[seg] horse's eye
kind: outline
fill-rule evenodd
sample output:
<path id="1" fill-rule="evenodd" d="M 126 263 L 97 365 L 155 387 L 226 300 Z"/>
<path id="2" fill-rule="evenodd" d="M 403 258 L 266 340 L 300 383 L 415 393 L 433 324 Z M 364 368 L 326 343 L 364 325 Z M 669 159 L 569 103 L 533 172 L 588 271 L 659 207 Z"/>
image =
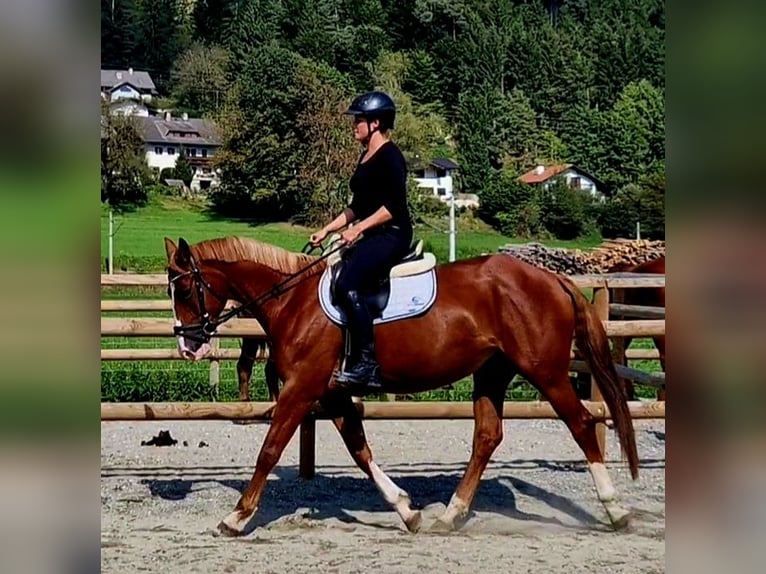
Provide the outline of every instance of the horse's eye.
<path id="1" fill-rule="evenodd" d="M 191 295 L 191 291 L 186 289 L 177 289 L 175 292 L 175 296 L 177 300 L 184 301 L 186 301 L 190 299 Z"/>

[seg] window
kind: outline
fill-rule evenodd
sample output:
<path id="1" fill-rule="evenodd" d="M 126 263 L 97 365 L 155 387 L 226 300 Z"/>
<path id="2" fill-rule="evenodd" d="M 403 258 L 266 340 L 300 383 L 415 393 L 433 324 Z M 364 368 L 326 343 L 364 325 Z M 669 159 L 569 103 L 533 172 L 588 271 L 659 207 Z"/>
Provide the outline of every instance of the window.
<path id="1" fill-rule="evenodd" d="M 201 152 L 202 157 L 205 158 L 207 157 L 208 150 L 206 149 L 202 149 Z"/>
<path id="2" fill-rule="evenodd" d="M 440 187 L 438 187 L 437 190 L 437 195 L 440 196 L 445 196 L 446 194 L 446 188 Z"/>
<path id="3" fill-rule="evenodd" d="M 572 177 L 569 182 L 569 185 L 571 189 L 580 189 L 581 187 L 581 178 L 579 177 Z"/>
<path id="4" fill-rule="evenodd" d="M 155 147 L 154 151 L 156 155 L 162 155 L 163 153 L 163 148 L 159 146 Z"/>
<path id="5" fill-rule="evenodd" d="M 176 149 L 172 147 L 168 147 L 167 150 L 167 154 L 170 155 L 175 155 L 176 151 Z"/>
<path id="6" fill-rule="evenodd" d="M 187 154 L 190 157 L 196 157 L 197 153 L 197 152 L 196 148 L 189 148 Z"/>

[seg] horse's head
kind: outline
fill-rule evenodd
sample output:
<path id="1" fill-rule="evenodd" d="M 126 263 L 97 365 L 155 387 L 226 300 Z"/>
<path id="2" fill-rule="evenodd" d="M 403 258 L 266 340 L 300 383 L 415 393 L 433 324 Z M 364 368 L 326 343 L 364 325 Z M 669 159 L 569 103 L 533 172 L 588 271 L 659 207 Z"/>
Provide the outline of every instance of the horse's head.
<path id="1" fill-rule="evenodd" d="M 169 238 L 165 238 L 165 244 L 168 261 L 168 274 L 169 290 L 175 321 L 174 331 L 177 336 L 179 352 L 185 359 L 198 360 L 204 358 L 210 351 L 209 342 L 218 325 L 217 320 L 224 308 L 230 291 L 228 281 L 222 272 L 195 259 L 187 242 L 180 237 L 178 247 Z"/>

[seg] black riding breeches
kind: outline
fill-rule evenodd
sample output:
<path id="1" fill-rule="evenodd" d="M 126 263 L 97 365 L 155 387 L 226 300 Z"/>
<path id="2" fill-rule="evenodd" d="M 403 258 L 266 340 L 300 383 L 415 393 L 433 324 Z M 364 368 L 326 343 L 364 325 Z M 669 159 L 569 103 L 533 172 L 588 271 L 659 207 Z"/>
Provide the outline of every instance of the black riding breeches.
<path id="1" fill-rule="evenodd" d="M 355 244 L 351 248 L 344 256 L 346 260 L 342 271 L 336 281 L 335 288 L 336 295 L 340 303 L 345 305 L 347 301 L 347 296 L 350 291 L 355 291 L 363 293 L 374 287 L 376 283 L 385 277 L 390 271 L 408 252 L 412 239 L 411 231 L 388 229 L 370 234 L 364 237 Z"/>

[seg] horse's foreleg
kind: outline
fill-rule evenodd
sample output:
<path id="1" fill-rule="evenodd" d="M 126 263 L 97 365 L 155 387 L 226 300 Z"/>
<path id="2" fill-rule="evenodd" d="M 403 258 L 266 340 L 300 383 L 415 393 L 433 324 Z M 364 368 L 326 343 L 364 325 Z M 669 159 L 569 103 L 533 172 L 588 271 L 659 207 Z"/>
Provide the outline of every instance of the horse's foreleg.
<path id="1" fill-rule="evenodd" d="M 345 443 L 352 458 L 362 471 L 373 481 L 385 500 L 394 508 L 403 521 L 410 532 L 418 532 L 422 520 L 420 511 L 413 511 L 410 506 L 411 502 L 409 494 L 398 486 L 389 476 L 385 474 L 373 460 L 371 450 L 366 439 L 362 421 L 350 395 L 340 392 L 334 392 L 331 396 L 322 401 L 323 408 L 333 417 L 333 421 Z"/>
<path id="2" fill-rule="evenodd" d="M 456 520 L 466 516 L 478 488 L 482 476 L 491 456 L 502 441 L 503 436 L 502 413 L 505 392 L 513 376 L 512 369 L 505 358 L 498 355 L 492 358 L 474 374 L 474 389 L 473 396 L 475 421 L 472 453 L 463 477 L 442 516 L 437 519 L 432 528 L 436 530 L 454 530 Z"/>
<path id="3" fill-rule="evenodd" d="M 280 458 L 284 450 L 301 422 L 309 412 L 315 403 L 294 385 L 291 390 L 283 392 L 279 402 L 276 406 L 271 424 L 260 450 L 254 474 L 236 506 L 234 511 L 225 518 L 219 525 L 219 530 L 224 534 L 230 536 L 237 536 L 243 534 L 246 526 L 257 510 L 258 505 L 269 474 Z"/>

